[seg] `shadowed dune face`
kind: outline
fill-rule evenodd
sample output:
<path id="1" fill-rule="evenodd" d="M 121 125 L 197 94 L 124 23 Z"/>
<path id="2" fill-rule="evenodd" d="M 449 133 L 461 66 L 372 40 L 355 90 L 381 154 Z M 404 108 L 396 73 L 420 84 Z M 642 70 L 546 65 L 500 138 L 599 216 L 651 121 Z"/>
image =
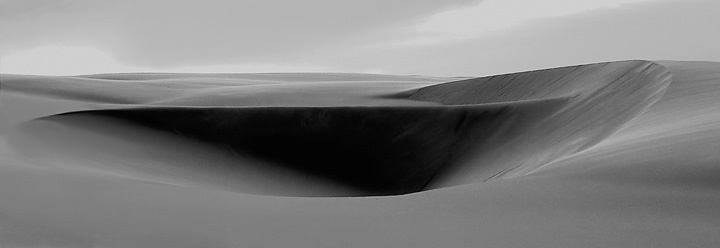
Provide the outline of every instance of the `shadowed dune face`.
<path id="1" fill-rule="evenodd" d="M 437 79 L 403 80 L 393 77 L 395 83 L 375 84 L 371 87 L 349 81 L 338 82 L 338 92 L 322 90 L 323 100 L 305 96 L 294 106 L 249 107 L 242 105 L 228 105 L 221 107 L 201 107 L 209 104 L 197 101 L 207 98 L 211 106 L 220 103 L 242 103 L 245 99 L 268 98 L 289 104 L 287 96 L 303 86 L 303 82 L 293 82 L 291 86 L 255 82 L 251 91 L 242 91 L 246 86 L 235 86 L 239 93 L 233 98 L 209 86 L 181 95 L 156 95 L 142 101 L 150 104 L 143 108 L 130 108 L 76 112 L 48 117 L 41 120 L 88 130 L 88 125 L 72 120 L 79 118 L 117 122 L 160 133 L 178 135 L 182 138 L 228 152 L 237 159 L 236 167 L 281 167 L 278 171 L 265 173 L 293 173 L 306 180 L 324 180 L 350 189 L 344 195 L 391 195 L 411 193 L 423 190 L 523 175 L 560 157 L 575 153 L 595 144 L 614 132 L 657 100 L 670 82 L 669 72 L 663 67 L 647 61 L 626 61 L 567 67 L 465 80 L 433 85 L 427 82 Z M 339 192 L 273 190 L 267 191 L 250 190 L 247 185 L 215 183 L 215 187 L 237 192 L 303 196 L 336 196 Z M 183 169 L 168 162 L 162 170 L 176 171 L 165 175 L 171 179 L 184 173 L 203 174 L 206 182 L 228 181 L 219 179 L 213 181 L 212 175 L 238 173 L 231 167 L 209 167 L 204 170 L 219 170 L 219 173 Z M 342 106 L 343 98 L 360 106 L 330 107 L 334 102 Z M 34 132 L 26 130 L 24 134 L 13 135 L 18 141 Z M 162 84 L 143 82 L 140 87 L 160 87 Z M 179 106 L 171 106 L 179 99 L 194 99 Z M 109 136 L 117 135 L 110 130 L 93 129 Z M 32 91 L 22 88 L 23 84 L 13 84 L 17 91 Z M 265 176 L 269 180 L 281 180 L 286 176 Z M 130 143 L 145 143 L 153 141 L 130 139 Z M 103 83 L 111 84 L 107 76 L 99 75 Z M 131 85 L 135 77 L 121 83 Z M 307 84 L 308 89 L 324 85 Z M 79 146 L 93 147 L 93 141 Z M 180 176 L 186 181 L 194 176 Z M 170 92 L 179 92 L 180 88 L 173 88 Z M 219 75 L 224 81 L 229 75 Z M 298 75 L 288 74 L 293 80 Z M 398 103 L 393 106 L 382 103 Z"/>
<path id="2" fill-rule="evenodd" d="M 166 131 L 230 149 L 236 156 L 262 160 L 300 172 L 318 176 L 350 186 L 368 195 L 389 195 L 416 192 L 425 188 L 439 170 L 469 153 L 478 152 L 478 147 L 492 146 L 491 142 L 525 128 L 524 120 L 533 118 L 563 106 L 564 99 L 515 104 L 445 107 L 339 107 L 333 108 L 299 107 L 249 108 L 159 108 L 84 112 L 47 118 L 63 122 L 62 118 L 72 118 L 83 115 L 109 117 L 130 121 L 145 127 L 161 131 Z"/>

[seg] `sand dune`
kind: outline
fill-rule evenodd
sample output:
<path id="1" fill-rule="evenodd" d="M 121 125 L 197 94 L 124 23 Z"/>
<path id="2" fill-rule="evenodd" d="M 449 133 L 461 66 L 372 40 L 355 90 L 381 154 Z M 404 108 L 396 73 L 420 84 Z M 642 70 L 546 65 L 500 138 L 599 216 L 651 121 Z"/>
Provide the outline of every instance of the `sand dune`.
<path id="1" fill-rule="evenodd" d="M 720 243 L 719 178 L 720 155 L 720 63 L 627 61 L 576 66 L 464 80 L 457 79 L 353 74 L 254 74 L 250 75 L 114 74 L 65 77 L 2 75 L 0 146 L 0 244 L 11 246 L 107 247 L 327 247 L 350 246 L 387 247 L 461 247 L 483 245 L 491 247 L 712 247 Z M 345 196 L 410 194 L 396 196 L 319 198 L 277 196 Z"/>
<path id="2" fill-rule="evenodd" d="M 100 110 L 70 113 L 41 119 L 87 129 L 96 122 L 94 116 L 129 121 L 142 127 L 177 134 L 228 149 L 241 160 L 236 167 L 248 166 L 265 167 L 273 165 L 301 173 L 347 185 L 363 195 L 382 195 L 412 193 L 428 188 L 435 188 L 507 177 L 528 172 L 555 159 L 584 149 L 603 139 L 657 100 L 669 82 L 669 74 L 664 67 L 643 60 L 578 66 L 465 80 L 420 87 L 416 82 L 390 82 L 294 83 L 277 85 L 225 86 L 210 90 L 192 90 L 188 97 L 173 97 L 171 101 L 154 101 L 164 107 Z M 259 107 L 237 103 L 261 104 L 263 98 L 276 104 Z M 230 191 L 250 193 L 234 184 L 227 187 Z M 263 165 L 247 165 L 251 161 L 264 161 Z M 166 107 L 172 101 L 187 105 Z M 82 122 L 72 121 L 76 117 L 90 118 Z M 221 107 L 204 107 L 212 104 L 226 104 Z M 94 141 L 87 144 L 88 150 L 96 146 Z M 23 89 L 19 81 L 12 90 Z M 103 130 L 105 134 L 125 132 Z M 380 103 L 395 103 L 391 105 L 373 106 Z M 148 143 L 144 140 L 134 140 L 139 144 Z M 104 153 L 114 154 L 115 147 Z M 278 195 L 289 195 L 284 192 L 274 192 Z M 318 191 L 314 196 L 327 195 Z M 430 106 L 433 102 L 441 105 Z"/>

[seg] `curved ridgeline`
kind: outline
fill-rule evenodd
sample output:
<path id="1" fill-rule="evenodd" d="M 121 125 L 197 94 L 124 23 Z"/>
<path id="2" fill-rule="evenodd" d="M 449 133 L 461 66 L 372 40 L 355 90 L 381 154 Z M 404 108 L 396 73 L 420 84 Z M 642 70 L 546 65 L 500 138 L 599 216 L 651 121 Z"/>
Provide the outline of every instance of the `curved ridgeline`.
<path id="1" fill-rule="evenodd" d="M 378 97 L 395 98 L 441 103 L 441 106 L 275 107 L 151 107 L 76 112 L 63 114 L 61 119 L 76 116 L 98 116 L 125 120 L 146 127 L 229 148 L 238 156 L 268 161 L 276 165 L 342 183 L 358 190 L 363 195 L 389 195 L 410 193 L 429 189 L 524 175 L 560 157 L 575 153 L 595 144 L 614 132 L 657 100 L 670 82 L 669 72 L 663 67 L 647 61 L 626 61 L 567 67 L 479 78 L 440 84 Z M 244 192 L 230 187 L 229 191 Z"/>

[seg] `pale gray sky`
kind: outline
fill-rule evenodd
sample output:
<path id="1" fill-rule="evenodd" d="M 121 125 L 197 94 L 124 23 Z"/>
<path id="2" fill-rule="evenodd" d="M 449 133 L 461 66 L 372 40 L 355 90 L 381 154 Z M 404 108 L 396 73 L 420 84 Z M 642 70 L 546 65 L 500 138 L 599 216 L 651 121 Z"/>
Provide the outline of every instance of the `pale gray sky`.
<path id="1" fill-rule="evenodd" d="M 0 73 L 66 75 L 113 72 L 152 71 L 187 72 L 258 72 L 291 71 L 367 72 L 394 74 L 415 74 L 445 76 L 477 76 L 600 61 L 632 59 L 705 60 L 720 61 L 720 28 L 720 0 L 462 0 L 444 1 L 386 0 L 343 1 L 339 0 L 204 0 L 192 1 L 170 0 L 143 1 L 139 0 L 112 1 L 107 0 L 0 0 Z"/>

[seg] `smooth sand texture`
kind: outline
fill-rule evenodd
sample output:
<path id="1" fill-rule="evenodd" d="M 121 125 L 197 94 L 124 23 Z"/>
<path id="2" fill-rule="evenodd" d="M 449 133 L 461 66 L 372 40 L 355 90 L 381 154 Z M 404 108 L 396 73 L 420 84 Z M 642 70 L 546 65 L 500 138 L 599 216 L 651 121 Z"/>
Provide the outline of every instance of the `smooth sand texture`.
<path id="1" fill-rule="evenodd" d="M 467 80 L 352 74 L 345 81 L 342 74 L 295 74 L 205 75 L 125 74 L 57 78 L 1 75 L 0 118 L 0 244 L 6 247 L 546 247 L 714 247 L 720 244 L 720 155 L 720 63 L 627 61 L 570 67 Z M 218 87 L 231 87 L 245 98 L 267 99 L 270 107 L 226 96 Z M 418 192 L 413 194 L 378 197 L 305 198 L 276 196 L 348 196 Z M 306 84 L 304 97 L 288 98 L 286 93 L 299 90 Z M 254 87 L 249 94 L 241 87 Z"/>

